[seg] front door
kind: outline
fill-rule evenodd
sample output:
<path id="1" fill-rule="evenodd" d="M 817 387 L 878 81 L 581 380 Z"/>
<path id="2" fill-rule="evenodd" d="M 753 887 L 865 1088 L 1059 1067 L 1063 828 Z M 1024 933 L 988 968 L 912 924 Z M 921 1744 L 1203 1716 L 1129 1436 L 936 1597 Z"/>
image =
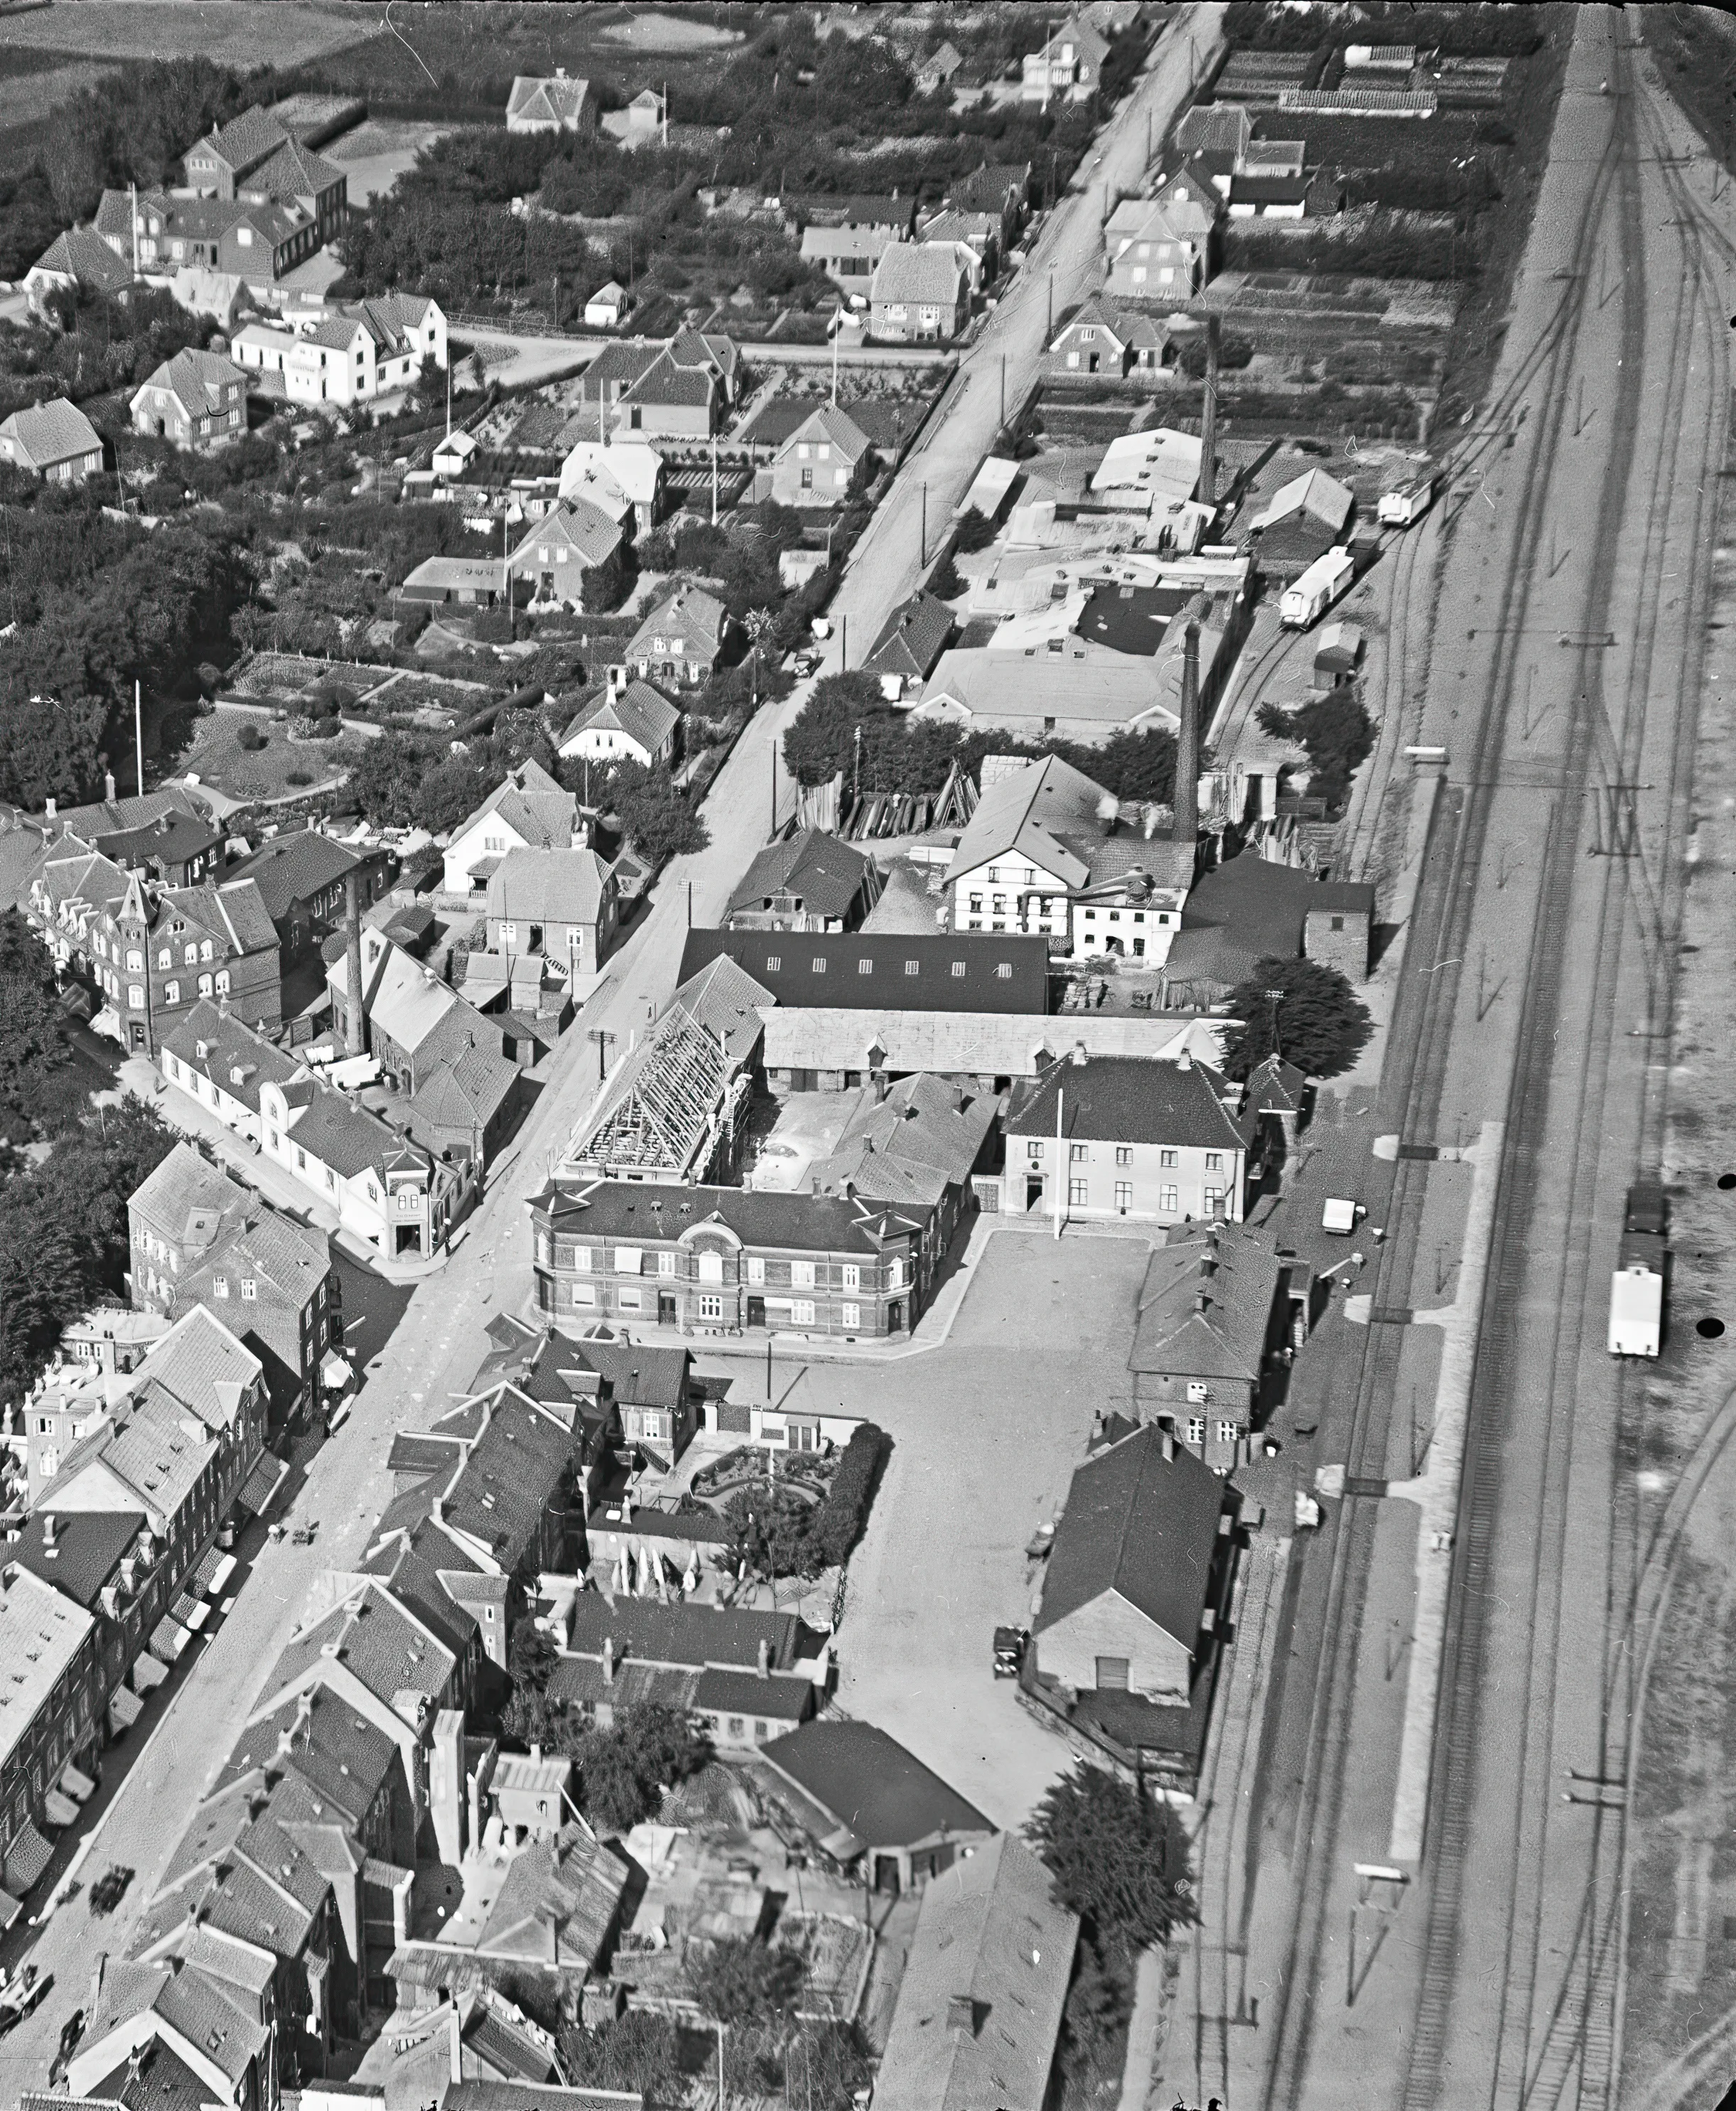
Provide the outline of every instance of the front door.
<path id="1" fill-rule="evenodd" d="M 130 1023 L 130 1037 L 132 1047 L 138 1048 L 143 1046 L 145 1041 L 145 1031 L 142 1022 L 134 1021 Z"/>
<path id="2" fill-rule="evenodd" d="M 749 1327 L 764 1327 L 766 1323 L 766 1309 L 764 1299 L 750 1295 L 747 1299 L 747 1315 L 746 1323 Z"/>
<path id="3" fill-rule="evenodd" d="M 904 1324 L 904 1301 L 901 1299 L 894 1299 L 889 1302 L 887 1309 L 888 1330 L 894 1332 L 901 1330 Z"/>
<path id="4" fill-rule="evenodd" d="M 658 1324 L 673 1326 L 677 1323 L 677 1311 L 676 1299 L 673 1294 L 659 1292 L 658 1296 Z"/>

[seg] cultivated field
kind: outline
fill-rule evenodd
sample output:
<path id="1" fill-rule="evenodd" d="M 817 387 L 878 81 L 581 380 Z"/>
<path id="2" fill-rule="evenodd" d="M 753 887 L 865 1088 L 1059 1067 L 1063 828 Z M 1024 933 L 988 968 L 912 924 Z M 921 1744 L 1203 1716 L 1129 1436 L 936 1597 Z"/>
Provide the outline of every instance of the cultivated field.
<path id="1" fill-rule="evenodd" d="M 124 60 L 201 56 L 242 70 L 265 64 L 288 66 L 324 55 L 380 32 L 376 18 L 338 0 L 276 0 L 269 7 L 253 0 L 82 0 L 75 6 L 61 3 L 7 18 L 2 38 L 9 50 L 47 50 L 101 64 Z"/>

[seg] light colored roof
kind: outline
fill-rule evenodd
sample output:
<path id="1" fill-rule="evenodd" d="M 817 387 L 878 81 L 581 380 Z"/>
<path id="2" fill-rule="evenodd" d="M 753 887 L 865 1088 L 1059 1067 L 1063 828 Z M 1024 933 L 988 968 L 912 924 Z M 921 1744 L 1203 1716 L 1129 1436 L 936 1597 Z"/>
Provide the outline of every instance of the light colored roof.
<path id="1" fill-rule="evenodd" d="M 588 302 L 604 304 L 618 305 L 626 297 L 624 287 L 619 282 L 610 279 L 588 297 Z"/>
<path id="2" fill-rule="evenodd" d="M 1176 132 L 1176 145 L 1185 152 L 1227 151 L 1235 154 L 1245 151 L 1253 136 L 1253 120 L 1247 108 L 1230 102 L 1192 107 L 1184 116 Z"/>
<path id="3" fill-rule="evenodd" d="M 455 1005 L 460 1001 L 456 992 L 430 969 L 376 932 L 364 933 L 365 956 L 373 944 L 384 947 L 386 956 L 365 1000 L 369 1021 L 413 1056 Z M 347 995 L 347 957 L 333 965 L 329 978 Z M 365 957 L 364 976 L 371 963 Z"/>
<path id="4" fill-rule="evenodd" d="M 1057 1902 L 1048 1870 L 1016 1835 L 1004 1833 L 969 1849 L 924 1888 L 874 2091 L 876 2111 L 977 2111 L 990 2104 L 1013 2111 L 1037 2111 L 1046 2101 L 1077 1941 L 1078 1917 Z"/>
<path id="5" fill-rule="evenodd" d="M 1091 1052 L 1171 1058 L 1182 1046 L 1221 1060 L 1217 1037 L 1225 1021 L 1199 1021 L 1172 1014 L 1119 1015 L 1097 1013 L 1058 1015 L 772 1006 L 765 1010 L 764 1068 L 770 1069 L 868 1070 L 867 1051 L 877 1047 L 883 1066 L 891 1072 L 1026 1077 L 1080 1044 Z"/>
<path id="6" fill-rule="evenodd" d="M 1158 497 L 1185 501 L 1193 497 L 1199 483 L 1203 454 L 1201 437 L 1159 426 L 1112 439 L 1101 464 L 1090 480 L 1093 493 L 1134 488 Z"/>
<path id="7" fill-rule="evenodd" d="M 128 266 L 94 227 L 74 227 L 62 231 L 30 269 L 66 275 L 108 292 L 116 292 L 131 284 L 132 274 Z"/>
<path id="8" fill-rule="evenodd" d="M 453 836 L 456 842 L 491 815 L 496 815 L 518 833 L 526 847 L 564 850 L 571 847 L 578 801 L 533 760 L 526 760 L 495 787 Z"/>
<path id="9" fill-rule="evenodd" d="M 1128 656 L 1074 639 L 1062 639 L 1059 650 L 999 651 L 990 647 L 950 648 L 936 665 L 917 712 L 933 716 L 957 715 L 1022 732 L 1041 726 L 1045 719 L 1094 721 L 1105 734 L 1149 724 L 1175 729 L 1179 718 L 1150 660 Z M 1205 671 L 1205 635 L 1202 632 L 1202 680 Z"/>
<path id="10" fill-rule="evenodd" d="M 1001 214 L 959 207 L 947 207 L 918 225 L 918 236 L 924 243 L 961 243 L 981 256 L 986 243 L 1000 238 Z"/>
<path id="11" fill-rule="evenodd" d="M 1341 530 L 1354 504 L 1353 491 L 1320 468 L 1310 468 L 1277 490 L 1265 509 L 1249 524 L 1252 530 L 1263 529 L 1298 513 L 1306 512 L 1335 534 Z"/>
<path id="12" fill-rule="evenodd" d="M 0 456 L 8 456 L 20 466 L 40 470 L 72 458 L 102 452 L 102 440 L 84 411 L 65 398 L 55 398 L 9 415 L 0 424 Z"/>
<path id="13" fill-rule="evenodd" d="M 194 1305 L 152 1346 L 135 1376 L 140 1381 L 156 1380 L 213 1428 L 230 1428 L 238 1414 L 242 1395 L 263 1376 L 263 1366 L 222 1320 L 203 1305 Z M 272 1245 L 269 1233 L 262 1244 Z"/>
<path id="14" fill-rule="evenodd" d="M 516 76 L 513 81 L 507 107 L 507 116 L 570 126 L 576 124 L 581 115 L 588 89 L 588 82 L 582 79 Z"/>
<path id="15" fill-rule="evenodd" d="M 634 506 L 649 506 L 655 503 L 663 474 L 663 458 L 655 450 L 639 442 L 623 441 L 605 445 L 593 440 L 580 440 L 569 451 L 563 461 L 560 480 L 561 496 L 565 497 L 571 489 L 585 489 L 592 481 L 614 484 Z"/>
<path id="16" fill-rule="evenodd" d="M 478 450 L 479 444 L 473 434 L 462 428 L 446 435 L 437 444 L 434 451 L 437 456 L 443 455 L 456 459 L 466 460 Z"/>
<path id="17" fill-rule="evenodd" d="M 901 303 L 955 307 L 963 297 L 964 271 L 953 244 L 913 242 L 895 243 L 882 252 L 873 273 L 870 297 L 873 304 Z"/>
<path id="18" fill-rule="evenodd" d="M 39 1712 L 52 1700 L 79 1649 L 95 1624 L 90 1614 L 19 1564 L 0 1568 L 0 1660 L 7 1672 L 0 1696 L 0 1759 L 9 1761 Z"/>
<path id="19" fill-rule="evenodd" d="M 636 679 L 623 692 L 602 693 L 580 709 L 562 737 L 563 748 L 587 729 L 617 731 L 651 755 L 657 754 L 680 721 L 682 713 L 649 683 Z"/>
<path id="20" fill-rule="evenodd" d="M 611 868 L 593 850 L 576 848 L 554 850 L 520 848 L 510 851 L 487 881 L 487 918 L 545 924 L 595 923 L 601 914 L 604 888 Z"/>
<path id="21" fill-rule="evenodd" d="M 624 658 L 656 657 L 653 642 L 658 637 L 684 640 L 679 656 L 703 659 L 719 650 L 730 620 L 727 608 L 712 595 L 698 587 L 685 583 L 657 603 L 645 616 L 627 650 Z"/>
<path id="22" fill-rule="evenodd" d="M 960 839 L 950 869 L 959 878 L 999 856 L 1015 855 L 1061 879 L 1071 888 L 1082 888 L 1090 881 L 1090 866 L 1069 844 L 1073 837 L 1101 833 L 1097 810 L 1108 793 L 1081 771 L 1058 757 L 1052 756 L 1008 771 L 985 785 L 977 806 Z"/>

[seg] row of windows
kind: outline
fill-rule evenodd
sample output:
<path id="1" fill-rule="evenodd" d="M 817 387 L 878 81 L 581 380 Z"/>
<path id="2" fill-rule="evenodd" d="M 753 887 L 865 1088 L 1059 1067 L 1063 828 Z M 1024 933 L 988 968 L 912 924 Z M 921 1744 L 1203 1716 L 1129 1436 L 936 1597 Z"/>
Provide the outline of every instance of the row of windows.
<path id="1" fill-rule="evenodd" d="M 1089 1163 L 1090 1146 L 1087 1143 L 1074 1142 L 1069 1145 L 1070 1163 Z M 1045 1156 L 1045 1140 L 1032 1137 L 1027 1140 L 1027 1155 L 1031 1160 L 1040 1160 Z M 1179 1151 L 1166 1148 L 1159 1150 L 1159 1169 L 1175 1169 L 1178 1167 Z M 1207 1151 L 1204 1155 L 1204 1169 L 1208 1173 L 1224 1170 L 1224 1153 Z M 1120 1168 L 1133 1164 L 1133 1146 L 1116 1145 L 1114 1163 Z"/>
<path id="2" fill-rule="evenodd" d="M 814 1301 L 797 1299 L 789 1302 L 789 1324 L 797 1328 L 814 1327 L 818 1323 L 818 1307 Z M 637 1313 L 651 1309 L 646 1301 L 648 1294 L 625 1285 L 615 1291 L 615 1309 L 623 1313 Z M 702 1321 L 723 1322 L 726 1301 L 719 1293 L 701 1293 L 696 1298 L 698 1318 Z M 572 1305 L 576 1310 L 595 1311 L 599 1306 L 597 1287 L 591 1283 L 578 1282 L 572 1286 Z M 840 1325 L 845 1332 L 859 1332 L 863 1323 L 860 1302 L 844 1301 L 839 1306 Z M 736 1315 L 732 1306 L 729 1316 L 732 1320 Z"/>
<path id="3" fill-rule="evenodd" d="M 810 958 L 810 972 L 817 975 L 828 972 L 828 956 L 821 956 Z M 874 961 L 871 957 L 858 956 L 857 970 L 859 975 L 871 975 L 874 970 Z M 950 974 L 956 978 L 963 978 L 968 972 L 968 962 L 956 960 L 950 964 Z M 1010 962 L 997 963 L 995 972 L 998 979 L 1012 979 L 1013 968 Z M 908 959 L 903 965 L 905 977 L 915 977 L 920 974 L 920 961 Z M 765 965 L 767 972 L 777 973 L 782 969 L 781 956 L 767 956 Z"/>
<path id="4" fill-rule="evenodd" d="M 555 1251 L 554 1263 L 582 1274 L 598 1271 L 631 1276 L 646 1272 L 644 1249 L 623 1246 L 613 1249 L 612 1259 L 605 1259 L 604 1249 L 582 1246 Z M 721 1284 L 725 1279 L 723 1255 L 702 1251 L 696 1255 L 696 1278 L 701 1283 Z M 787 1278 L 791 1287 L 817 1287 L 820 1265 L 813 1260 L 791 1260 Z M 742 1264 L 742 1278 L 750 1286 L 762 1287 L 768 1282 L 768 1263 L 763 1256 L 746 1256 Z M 661 1279 L 674 1279 L 680 1274 L 678 1254 L 665 1251 L 655 1254 L 655 1274 Z M 853 1291 L 864 1287 L 861 1264 L 841 1264 L 839 1271 L 840 1287 Z M 895 1256 L 886 1262 L 888 1286 L 895 1290 L 904 1286 L 904 1262 Z M 546 1233 L 539 1237 L 539 1257 L 546 1265 L 551 1264 L 550 1244 Z"/>

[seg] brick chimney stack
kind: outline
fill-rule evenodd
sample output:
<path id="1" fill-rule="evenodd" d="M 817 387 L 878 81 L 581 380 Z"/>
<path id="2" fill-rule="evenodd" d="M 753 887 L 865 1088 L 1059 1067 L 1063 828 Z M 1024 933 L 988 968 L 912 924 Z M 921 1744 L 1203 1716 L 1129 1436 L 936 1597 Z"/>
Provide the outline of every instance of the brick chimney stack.
<path id="1" fill-rule="evenodd" d="M 348 1055 L 354 1056 L 365 1053 L 360 894 L 356 870 L 353 868 L 346 876 L 346 950 L 347 973 L 346 1044 Z"/>
<path id="2" fill-rule="evenodd" d="M 1179 842 L 1196 842 L 1199 831 L 1198 789 L 1199 770 L 1199 624 L 1190 618 L 1185 630 L 1183 664 L 1174 788 L 1175 838 Z"/>

